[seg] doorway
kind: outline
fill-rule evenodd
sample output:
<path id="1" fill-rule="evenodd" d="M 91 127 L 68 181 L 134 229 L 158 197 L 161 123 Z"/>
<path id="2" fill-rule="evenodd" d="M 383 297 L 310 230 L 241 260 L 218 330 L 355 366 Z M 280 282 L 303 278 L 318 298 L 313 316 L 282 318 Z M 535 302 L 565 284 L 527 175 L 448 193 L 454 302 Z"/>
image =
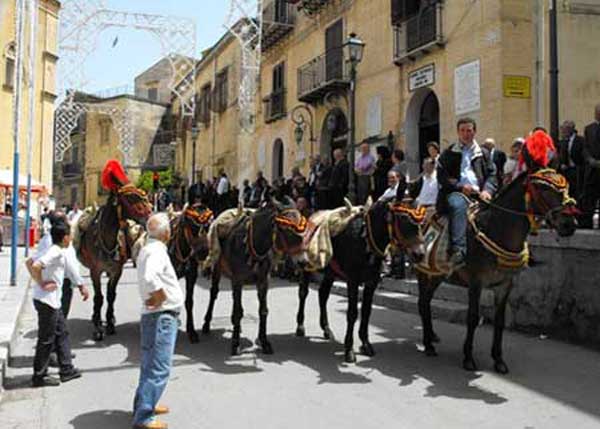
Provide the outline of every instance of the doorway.
<path id="1" fill-rule="evenodd" d="M 320 151 L 321 157 L 328 157 L 333 164 L 333 151 L 338 148 L 345 149 L 347 145 L 348 135 L 348 122 L 345 114 L 340 108 L 335 108 L 328 112 L 322 125 Z"/>
<path id="2" fill-rule="evenodd" d="M 277 139 L 274 143 L 272 155 L 272 183 L 273 183 L 284 175 L 284 150 L 283 143 L 281 139 Z"/>
<path id="3" fill-rule="evenodd" d="M 421 88 L 414 92 L 407 109 L 405 125 L 406 146 L 405 151 L 409 174 L 411 178 L 415 178 L 420 174 L 423 159 L 428 156 L 427 149 L 427 143 L 434 141 L 440 144 L 440 107 L 438 98 L 434 91 L 428 88 Z"/>

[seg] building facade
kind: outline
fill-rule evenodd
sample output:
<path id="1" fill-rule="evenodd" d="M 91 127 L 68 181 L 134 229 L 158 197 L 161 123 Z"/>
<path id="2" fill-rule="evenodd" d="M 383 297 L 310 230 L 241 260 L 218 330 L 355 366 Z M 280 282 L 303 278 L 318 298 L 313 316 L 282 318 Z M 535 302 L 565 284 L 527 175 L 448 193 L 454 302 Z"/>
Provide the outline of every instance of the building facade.
<path id="1" fill-rule="evenodd" d="M 46 161 L 53 158 L 53 105 L 56 98 L 56 64 L 58 60 L 57 39 L 59 2 L 55 0 L 40 0 L 38 4 L 37 42 L 35 50 L 35 99 L 34 137 L 32 157 L 32 178 L 50 189 L 52 188 L 52 164 Z M 1 51 L 0 86 L 0 151 L 0 169 L 13 170 L 13 105 L 15 66 L 15 1 L 7 0 L 0 0 L 0 47 Z M 27 83 L 27 77 L 29 73 L 29 62 L 26 60 L 22 99 L 22 107 L 20 139 L 21 145 L 20 172 L 25 175 L 27 164 L 27 133 L 29 121 L 29 89 Z M 25 23 L 25 52 L 29 52 L 29 19 Z"/>

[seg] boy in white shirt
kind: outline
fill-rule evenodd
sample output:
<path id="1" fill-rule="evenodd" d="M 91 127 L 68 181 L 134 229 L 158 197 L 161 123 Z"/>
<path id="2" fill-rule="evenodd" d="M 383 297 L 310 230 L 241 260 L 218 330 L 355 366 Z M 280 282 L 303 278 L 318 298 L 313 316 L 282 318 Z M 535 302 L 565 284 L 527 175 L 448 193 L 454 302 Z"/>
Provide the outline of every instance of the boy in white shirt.
<path id="1" fill-rule="evenodd" d="M 81 377 L 81 373 L 72 365 L 71 350 L 68 331 L 66 327 L 64 315 L 61 309 L 62 284 L 66 275 L 72 278 L 77 267 L 73 267 L 65 255 L 65 250 L 69 245 L 71 239 L 70 234 L 70 227 L 64 222 L 58 222 L 51 227 L 52 246 L 38 260 L 28 259 L 26 265 L 29 272 L 35 282 L 33 292 L 34 306 L 38 314 L 38 338 L 34 362 L 34 373 L 32 380 L 33 387 L 56 386 L 60 384 L 58 380 L 47 375 L 51 351 L 55 349 L 58 357 L 60 381 L 65 382 Z M 80 284 L 79 289 L 85 302 L 89 296 L 86 288 Z"/>

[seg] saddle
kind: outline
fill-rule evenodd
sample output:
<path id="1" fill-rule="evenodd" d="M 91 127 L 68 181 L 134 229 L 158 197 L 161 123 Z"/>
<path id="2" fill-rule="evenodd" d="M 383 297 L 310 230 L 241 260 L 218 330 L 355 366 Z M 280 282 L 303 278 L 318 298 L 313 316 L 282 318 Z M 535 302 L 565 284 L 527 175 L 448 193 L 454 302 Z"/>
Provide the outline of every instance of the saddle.
<path id="1" fill-rule="evenodd" d="M 423 238 L 425 250 L 425 255 L 422 261 L 415 265 L 415 269 L 423 273 L 434 276 L 443 275 L 449 275 L 451 271 L 449 261 L 448 249 L 450 244 L 449 220 L 447 216 L 443 216 L 438 214 L 434 214 L 425 225 L 423 233 Z"/>
<path id="2" fill-rule="evenodd" d="M 255 211 L 255 209 L 239 208 L 234 208 L 222 212 L 211 224 L 207 235 L 209 248 L 209 253 L 203 264 L 203 269 L 212 268 L 218 261 L 221 254 L 221 240 L 225 239 L 231 232 L 235 226 L 248 217 Z"/>

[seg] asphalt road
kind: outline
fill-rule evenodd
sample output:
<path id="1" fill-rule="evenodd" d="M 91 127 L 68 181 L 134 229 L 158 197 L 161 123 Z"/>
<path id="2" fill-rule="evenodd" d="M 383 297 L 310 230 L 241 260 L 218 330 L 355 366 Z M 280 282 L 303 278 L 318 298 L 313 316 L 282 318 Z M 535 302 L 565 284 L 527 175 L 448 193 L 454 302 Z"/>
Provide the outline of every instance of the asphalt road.
<path id="1" fill-rule="evenodd" d="M 342 343 L 345 327 L 345 299 L 334 295 L 330 301 L 330 320 L 337 340 L 323 341 L 318 324 L 317 294 L 312 290 L 307 303 L 307 339 L 294 336 L 297 293 L 296 286 L 276 280 L 269 294 L 269 333 L 276 354 L 265 357 L 254 345 L 257 329 L 257 297 L 252 287 L 244 290 L 245 317 L 243 321 L 244 353 L 238 357 L 229 357 L 231 295 L 227 280 L 216 306 L 211 336 L 201 336 L 200 344 L 190 345 L 184 332 L 180 331 L 172 376 L 163 401 L 173 410 L 165 419 L 172 428 L 259 428 L 263 429 L 410 428 L 600 428 L 600 356 L 597 352 L 552 340 L 509 333 L 505 336 L 505 358 L 512 372 L 507 376 L 497 376 L 493 371 L 489 353 L 492 331 L 487 327 L 480 328 L 476 340 L 476 356 L 482 371 L 469 374 L 460 368 L 464 327 L 438 322 L 435 329 L 442 339 L 438 358 L 427 358 L 419 351 L 420 323 L 416 316 L 381 308 L 374 308 L 371 328 L 372 340 L 378 354 L 373 359 L 359 355 L 356 365 L 343 364 Z M 35 314 L 25 314 L 22 339 L 18 351 L 22 356 L 8 372 L 8 388 L 0 404 L 0 427 L 11 429 L 76 429 L 129 428 L 131 419 L 130 409 L 138 375 L 139 351 L 139 303 L 133 270 L 127 269 L 120 285 L 116 308 L 117 334 L 100 343 L 91 342 L 91 304 L 75 301 L 69 323 L 77 366 L 85 373 L 82 378 L 56 388 L 32 389 L 28 387 L 34 331 Z M 199 328 L 209 295 L 203 280 L 196 293 L 196 320 Z"/>

